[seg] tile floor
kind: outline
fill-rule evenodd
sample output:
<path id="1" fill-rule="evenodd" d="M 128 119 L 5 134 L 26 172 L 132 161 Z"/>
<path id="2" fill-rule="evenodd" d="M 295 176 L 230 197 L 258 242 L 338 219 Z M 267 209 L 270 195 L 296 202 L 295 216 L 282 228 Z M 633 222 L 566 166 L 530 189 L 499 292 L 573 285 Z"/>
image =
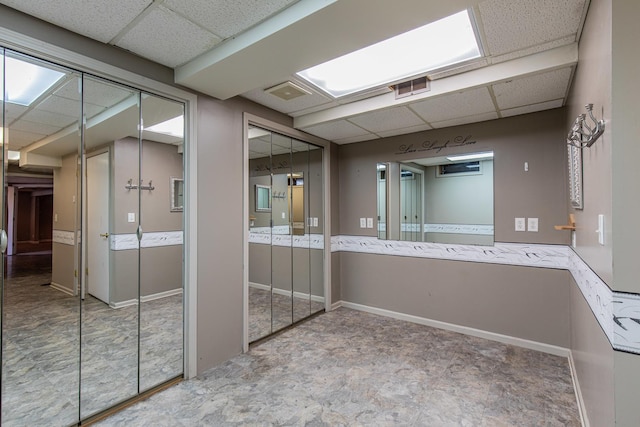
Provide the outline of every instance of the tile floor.
<path id="1" fill-rule="evenodd" d="M 239 355 L 194 379 L 183 382 L 132 406 L 98 424 L 105 426 L 407 426 L 580 426 L 580 421 L 568 363 L 565 358 L 352 310 L 343 308 L 318 316 L 255 346 L 246 354 Z"/>

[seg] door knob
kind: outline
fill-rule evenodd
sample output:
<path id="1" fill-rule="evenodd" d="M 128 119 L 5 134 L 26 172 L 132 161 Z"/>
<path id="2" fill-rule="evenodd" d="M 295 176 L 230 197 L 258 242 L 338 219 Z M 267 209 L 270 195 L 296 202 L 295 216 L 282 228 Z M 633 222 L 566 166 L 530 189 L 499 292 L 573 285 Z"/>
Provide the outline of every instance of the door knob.
<path id="1" fill-rule="evenodd" d="M 101 238 L 102 237 L 107 238 L 109 237 L 109 233 L 107 232 L 108 233 L 99 234 Z"/>

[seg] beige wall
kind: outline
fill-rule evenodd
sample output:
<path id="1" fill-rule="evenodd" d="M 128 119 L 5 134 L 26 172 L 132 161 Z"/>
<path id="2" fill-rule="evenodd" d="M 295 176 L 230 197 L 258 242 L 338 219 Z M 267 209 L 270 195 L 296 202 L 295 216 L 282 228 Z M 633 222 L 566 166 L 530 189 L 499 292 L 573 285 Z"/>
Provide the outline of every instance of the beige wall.
<path id="1" fill-rule="evenodd" d="M 53 229 L 58 230 L 67 231 L 75 233 L 76 227 L 76 210 L 79 205 L 73 201 L 76 196 L 77 182 L 76 174 L 77 170 L 77 154 L 73 153 L 62 158 L 62 167 L 54 169 L 53 174 L 54 189 L 53 202 L 53 210 L 54 218 Z M 52 243 L 52 282 L 69 289 L 73 291 L 75 284 L 75 278 L 74 274 L 75 266 L 75 255 L 76 246 L 62 244 L 60 243 Z"/>
<path id="2" fill-rule="evenodd" d="M 569 244 L 569 232 L 555 231 L 553 225 L 567 223 L 567 207 L 565 137 L 566 133 L 564 112 L 561 108 L 538 113 L 468 125 L 435 130 L 339 146 L 340 195 L 339 204 L 340 234 L 355 235 L 376 235 L 376 229 L 359 229 L 359 217 L 376 217 L 376 163 L 462 153 L 494 150 L 495 241 L 502 242 Z M 446 142 L 459 136 L 465 137 L 476 143 L 457 148 L 445 149 L 438 153 L 434 150 L 399 154 L 409 146 L 418 151 L 425 142 Z M 514 221 L 516 217 L 539 217 L 539 232 L 514 232 Z M 524 172 L 524 161 L 529 163 L 529 172 Z"/>

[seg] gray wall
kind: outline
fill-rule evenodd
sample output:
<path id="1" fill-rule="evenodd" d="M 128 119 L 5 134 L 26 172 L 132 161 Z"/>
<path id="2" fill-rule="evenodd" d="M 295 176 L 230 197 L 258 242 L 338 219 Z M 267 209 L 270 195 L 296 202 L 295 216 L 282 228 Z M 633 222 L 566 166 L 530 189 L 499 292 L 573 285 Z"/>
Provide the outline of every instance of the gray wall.
<path id="1" fill-rule="evenodd" d="M 386 138 L 367 142 L 339 146 L 339 164 L 340 184 L 339 206 L 340 234 L 355 235 L 376 235 L 376 229 L 359 229 L 359 217 L 376 217 L 376 163 L 455 154 L 463 152 L 494 151 L 495 222 L 495 240 L 501 242 L 569 244 L 569 233 L 554 230 L 553 225 L 567 223 L 566 150 L 564 141 L 566 136 L 565 117 L 563 108 L 538 113 L 491 121 Z M 432 150 L 419 151 L 425 143 L 453 141 L 458 136 L 467 137 L 472 144 L 440 151 Z M 539 217 L 539 232 L 514 232 L 514 221 L 516 217 Z M 524 161 L 529 163 L 529 172 L 524 172 Z"/>

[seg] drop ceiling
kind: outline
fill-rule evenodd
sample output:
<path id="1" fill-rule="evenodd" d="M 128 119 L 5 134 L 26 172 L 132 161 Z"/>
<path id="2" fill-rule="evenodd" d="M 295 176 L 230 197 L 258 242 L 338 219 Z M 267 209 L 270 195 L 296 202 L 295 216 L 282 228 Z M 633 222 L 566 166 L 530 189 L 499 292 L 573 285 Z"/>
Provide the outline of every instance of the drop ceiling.
<path id="1" fill-rule="evenodd" d="M 577 45 L 590 0 L 451 0 L 446 2 L 370 0 L 109 0 L 71 0 L 51 2 L 16 0 L 0 0 L 0 3 L 87 37 L 116 46 L 174 69 L 177 83 L 221 99 L 241 96 L 293 117 L 294 127 L 340 144 L 351 143 L 419 131 L 495 119 L 564 106 L 578 60 Z M 297 78 L 295 73 L 309 67 L 457 12 L 464 9 L 472 10 L 484 52 L 483 58 L 459 68 L 432 75 L 430 91 L 399 99 L 386 87 L 375 92 L 336 100 Z M 51 121 L 59 123 L 62 118 L 53 116 L 61 109 L 52 104 L 41 112 L 42 117 L 25 117 L 25 127 L 14 131 L 28 141 L 36 135 L 47 135 Z M 286 101 L 265 91 L 290 80 L 310 93 Z"/>

